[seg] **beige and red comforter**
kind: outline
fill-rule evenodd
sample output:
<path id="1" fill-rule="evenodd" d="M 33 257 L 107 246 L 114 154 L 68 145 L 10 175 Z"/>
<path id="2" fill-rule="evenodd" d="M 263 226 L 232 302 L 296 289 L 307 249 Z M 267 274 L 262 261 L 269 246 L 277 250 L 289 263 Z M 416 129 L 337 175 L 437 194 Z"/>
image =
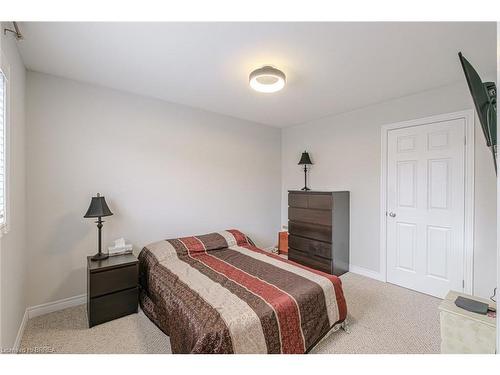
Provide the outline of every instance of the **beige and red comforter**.
<path id="1" fill-rule="evenodd" d="M 245 235 L 235 229 L 222 232 L 161 241 L 146 246 L 139 255 L 141 279 L 141 306 L 146 315 L 164 332 L 169 335 L 173 353 L 305 353 L 332 327 L 346 318 L 346 303 L 343 295 L 340 278 L 302 266 L 255 247 Z"/>

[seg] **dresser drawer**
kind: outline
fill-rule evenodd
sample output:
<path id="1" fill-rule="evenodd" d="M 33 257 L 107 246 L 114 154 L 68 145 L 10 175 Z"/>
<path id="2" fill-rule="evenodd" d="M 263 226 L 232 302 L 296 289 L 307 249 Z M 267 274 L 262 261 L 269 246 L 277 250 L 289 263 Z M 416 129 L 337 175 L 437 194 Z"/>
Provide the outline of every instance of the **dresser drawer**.
<path id="1" fill-rule="evenodd" d="M 136 287 L 138 283 L 138 264 L 133 264 L 131 265 L 103 271 L 90 273 L 90 297 L 96 297 L 134 287 Z"/>
<path id="2" fill-rule="evenodd" d="M 290 193 L 288 199 L 288 204 L 290 207 L 315 209 L 328 210 L 332 209 L 332 194 L 319 194 L 297 193 Z"/>
<path id="3" fill-rule="evenodd" d="M 289 221 L 288 226 L 288 230 L 290 235 L 295 235 L 309 238 L 326 242 L 331 243 L 332 239 L 332 226 L 322 226 L 314 224 L 306 223 L 299 222 Z"/>
<path id="4" fill-rule="evenodd" d="M 89 327 L 137 312 L 138 308 L 138 287 L 134 288 L 90 299 L 88 307 L 89 311 Z"/>
<path id="5" fill-rule="evenodd" d="M 308 196 L 304 194 L 289 194 L 288 199 L 288 203 L 290 207 L 307 208 L 308 206 Z"/>
<path id="6" fill-rule="evenodd" d="M 332 195 L 328 194 L 329 195 L 317 194 L 312 194 L 307 196 L 307 200 L 308 208 L 313 209 L 331 210 L 332 208 Z"/>
<path id="7" fill-rule="evenodd" d="M 289 248 L 288 259 L 290 260 L 314 269 L 331 274 L 332 270 L 332 261 L 328 259 L 316 257 L 302 252 L 292 248 Z"/>
<path id="8" fill-rule="evenodd" d="M 288 214 L 289 220 L 296 221 L 305 222 L 314 224 L 327 225 L 331 226 L 332 222 L 332 212 L 327 210 L 323 210 L 309 209 L 301 208 L 289 207 Z"/>
<path id="9" fill-rule="evenodd" d="M 310 239 L 289 235 L 289 247 L 296 249 L 308 254 L 329 259 L 332 259 L 332 253 L 331 244 Z"/>

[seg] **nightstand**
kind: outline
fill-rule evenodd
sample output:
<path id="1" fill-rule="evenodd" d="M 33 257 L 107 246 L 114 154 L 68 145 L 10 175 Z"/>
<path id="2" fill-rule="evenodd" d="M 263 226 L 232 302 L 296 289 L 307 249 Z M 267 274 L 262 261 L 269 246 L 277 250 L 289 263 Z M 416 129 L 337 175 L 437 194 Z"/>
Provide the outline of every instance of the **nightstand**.
<path id="1" fill-rule="evenodd" d="M 138 259 L 132 254 L 128 254 L 110 257 L 104 260 L 94 261 L 87 257 L 87 311 L 89 324 L 89 328 L 102 323 L 137 312 L 138 310 Z"/>

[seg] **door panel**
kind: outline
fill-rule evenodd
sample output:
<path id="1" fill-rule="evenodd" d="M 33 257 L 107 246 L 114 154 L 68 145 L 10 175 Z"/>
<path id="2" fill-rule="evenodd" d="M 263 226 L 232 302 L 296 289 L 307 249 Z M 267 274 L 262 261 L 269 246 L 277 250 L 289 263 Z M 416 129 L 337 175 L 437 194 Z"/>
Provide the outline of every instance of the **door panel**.
<path id="1" fill-rule="evenodd" d="M 450 209 L 450 200 L 449 202 L 450 194 L 450 167 L 451 159 L 432 159 L 428 161 L 428 170 L 429 174 L 428 179 L 428 187 L 429 209 Z"/>
<path id="2" fill-rule="evenodd" d="M 397 162 L 397 185 L 398 207 L 407 207 L 416 208 L 416 181 L 417 161 L 413 160 L 403 161 Z"/>
<path id="3" fill-rule="evenodd" d="M 450 244 L 451 228 L 428 226 L 427 229 L 427 275 L 440 278 L 444 280 L 448 280 L 448 254 L 450 251 Z"/>
<path id="4" fill-rule="evenodd" d="M 406 271 L 415 272 L 416 239 L 416 225 L 408 223 L 397 223 L 397 267 L 402 270 Z"/>
<path id="5" fill-rule="evenodd" d="M 387 278 L 389 282 L 442 298 L 451 289 L 462 291 L 463 270 L 464 210 L 464 195 L 465 119 L 458 119 L 391 130 L 388 132 L 387 167 Z"/>

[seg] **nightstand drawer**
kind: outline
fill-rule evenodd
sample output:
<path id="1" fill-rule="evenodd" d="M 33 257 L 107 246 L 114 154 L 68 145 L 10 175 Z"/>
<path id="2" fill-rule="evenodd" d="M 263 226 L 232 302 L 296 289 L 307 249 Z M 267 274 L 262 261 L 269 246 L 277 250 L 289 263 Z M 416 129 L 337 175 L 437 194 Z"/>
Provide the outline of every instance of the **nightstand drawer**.
<path id="1" fill-rule="evenodd" d="M 90 273 L 90 296 L 91 298 L 119 291 L 137 286 L 138 282 L 138 264 L 133 264 L 131 265 L 113 269 Z"/>
<path id="2" fill-rule="evenodd" d="M 103 296 L 90 299 L 88 308 L 89 310 L 89 325 L 90 327 L 121 317 L 137 312 L 138 308 L 138 287 Z"/>

